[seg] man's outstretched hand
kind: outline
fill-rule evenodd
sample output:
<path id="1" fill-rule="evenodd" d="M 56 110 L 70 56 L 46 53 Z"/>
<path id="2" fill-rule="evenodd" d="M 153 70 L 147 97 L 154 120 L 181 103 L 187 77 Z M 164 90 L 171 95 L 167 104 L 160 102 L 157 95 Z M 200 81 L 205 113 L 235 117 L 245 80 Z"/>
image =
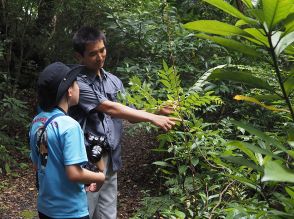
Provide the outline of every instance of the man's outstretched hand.
<path id="1" fill-rule="evenodd" d="M 178 118 L 174 117 L 168 117 L 159 115 L 155 115 L 153 119 L 152 118 L 151 123 L 157 126 L 165 131 L 169 131 L 171 129 L 175 126 L 177 121 L 182 121 Z"/>
<path id="2" fill-rule="evenodd" d="M 177 110 L 179 106 L 178 101 L 167 101 L 161 105 L 157 113 L 161 115 L 169 115 L 173 113 Z"/>

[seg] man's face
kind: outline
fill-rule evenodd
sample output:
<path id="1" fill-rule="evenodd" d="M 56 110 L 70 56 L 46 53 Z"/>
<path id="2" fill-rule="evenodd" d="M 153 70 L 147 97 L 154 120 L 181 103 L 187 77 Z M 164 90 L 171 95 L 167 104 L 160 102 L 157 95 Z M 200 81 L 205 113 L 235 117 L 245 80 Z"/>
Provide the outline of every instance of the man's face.
<path id="1" fill-rule="evenodd" d="M 103 40 L 99 40 L 97 41 L 92 43 L 88 43 L 85 48 L 85 50 L 83 56 L 79 56 L 80 62 L 80 63 L 84 65 L 90 70 L 94 71 L 98 73 L 100 70 L 104 65 L 105 60 L 106 56 L 106 49 Z"/>

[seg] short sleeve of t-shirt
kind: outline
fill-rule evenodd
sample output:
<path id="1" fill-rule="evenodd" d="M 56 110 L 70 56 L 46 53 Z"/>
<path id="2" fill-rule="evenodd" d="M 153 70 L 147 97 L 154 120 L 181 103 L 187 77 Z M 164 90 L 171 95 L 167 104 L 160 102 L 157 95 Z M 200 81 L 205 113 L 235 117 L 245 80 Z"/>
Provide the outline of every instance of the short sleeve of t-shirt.
<path id="1" fill-rule="evenodd" d="M 30 157 L 33 163 L 36 164 L 38 163 L 38 156 L 36 148 L 36 138 L 35 140 L 36 136 L 31 132 L 31 129 L 29 134 L 30 138 L 30 144 L 31 148 Z"/>
<path id="2" fill-rule="evenodd" d="M 78 78 L 78 83 L 80 90 L 79 105 L 84 111 L 88 113 L 89 112 L 95 108 L 104 101 L 108 99 L 99 91 L 99 90 L 94 87 L 96 86 L 91 85 L 81 78 Z"/>
<path id="3" fill-rule="evenodd" d="M 84 139 L 83 134 L 81 129 L 78 124 L 77 126 L 69 127 L 63 134 L 63 138 L 64 140 L 63 147 L 64 165 L 81 164 L 87 161 L 87 156 L 84 143 Z"/>

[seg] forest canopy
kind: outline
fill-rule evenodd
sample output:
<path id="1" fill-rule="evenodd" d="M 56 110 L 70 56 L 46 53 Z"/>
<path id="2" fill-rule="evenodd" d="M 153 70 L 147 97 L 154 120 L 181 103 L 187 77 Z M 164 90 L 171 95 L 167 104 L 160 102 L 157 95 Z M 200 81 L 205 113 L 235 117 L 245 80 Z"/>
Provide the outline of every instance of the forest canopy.
<path id="1" fill-rule="evenodd" d="M 142 201 L 142 208 L 137 210 L 133 218 L 203 218 L 291 218 L 294 214 L 294 73 L 293 65 L 294 42 L 294 0 L 175 0 L 91 0 L 85 1 L 69 0 L 65 1 L 43 0 L 1 0 L 0 43 L 0 173 L 10 177 L 18 165 L 12 154 L 16 153 L 28 160 L 28 149 L 27 134 L 31 119 L 36 113 L 37 108 L 36 95 L 36 81 L 40 71 L 47 65 L 55 61 L 73 64 L 77 62 L 72 47 L 72 35 L 84 25 L 98 27 L 105 32 L 107 40 L 107 57 L 105 68 L 122 79 L 127 89 L 126 94 L 120 97 L 120 102 L 134 105 L 138 108 L 153 112 L 162 107 L 176 102 L 174 115 L 182 120 L 173 132 L 165 133 L 157 132 L 158 148 L 154 149 L 154 153 L 160 153 L 162 159 L 154 162 L 161 179 L 160 192 L 151 195 L 147 192 Z M 152 126 L 146 124 L 139 127 L 149 130 L 155 130 Z"/>

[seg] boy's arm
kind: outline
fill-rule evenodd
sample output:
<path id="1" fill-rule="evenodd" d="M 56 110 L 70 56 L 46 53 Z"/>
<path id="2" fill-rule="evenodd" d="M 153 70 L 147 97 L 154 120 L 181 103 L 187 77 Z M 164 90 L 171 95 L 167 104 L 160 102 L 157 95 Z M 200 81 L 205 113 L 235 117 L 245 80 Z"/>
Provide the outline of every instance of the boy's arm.
<path id="1" fill-rule="evenodd" d="M 83 168 L 78 165 L 67 165 L 66 167 L 65 165 L 66 173 L 70 181 L 74 182 L 85 183 L 83 184 L 97 183 L 97 186 L 101 186 L 103 183 L 105 179 L 105 174 L 104 176 L 103 172 L 93 172 Z"/>
<path id="2" fill-rule="evenodd" d="M 180 119 L 172 117 L 168 117 L 154 114 L 139 110 L 134 109 L 126 106 L 119 103 L 106 100 L 104 101 L 98 105 L 96 109 L 101 112 L 103 112 L 112 116 L 113 117 L 124 119 L 128 120 L 132 122 L 150 122 L 166 131 L 170 130 L 175 124 L 175 121 L 180 121 Z"/>

